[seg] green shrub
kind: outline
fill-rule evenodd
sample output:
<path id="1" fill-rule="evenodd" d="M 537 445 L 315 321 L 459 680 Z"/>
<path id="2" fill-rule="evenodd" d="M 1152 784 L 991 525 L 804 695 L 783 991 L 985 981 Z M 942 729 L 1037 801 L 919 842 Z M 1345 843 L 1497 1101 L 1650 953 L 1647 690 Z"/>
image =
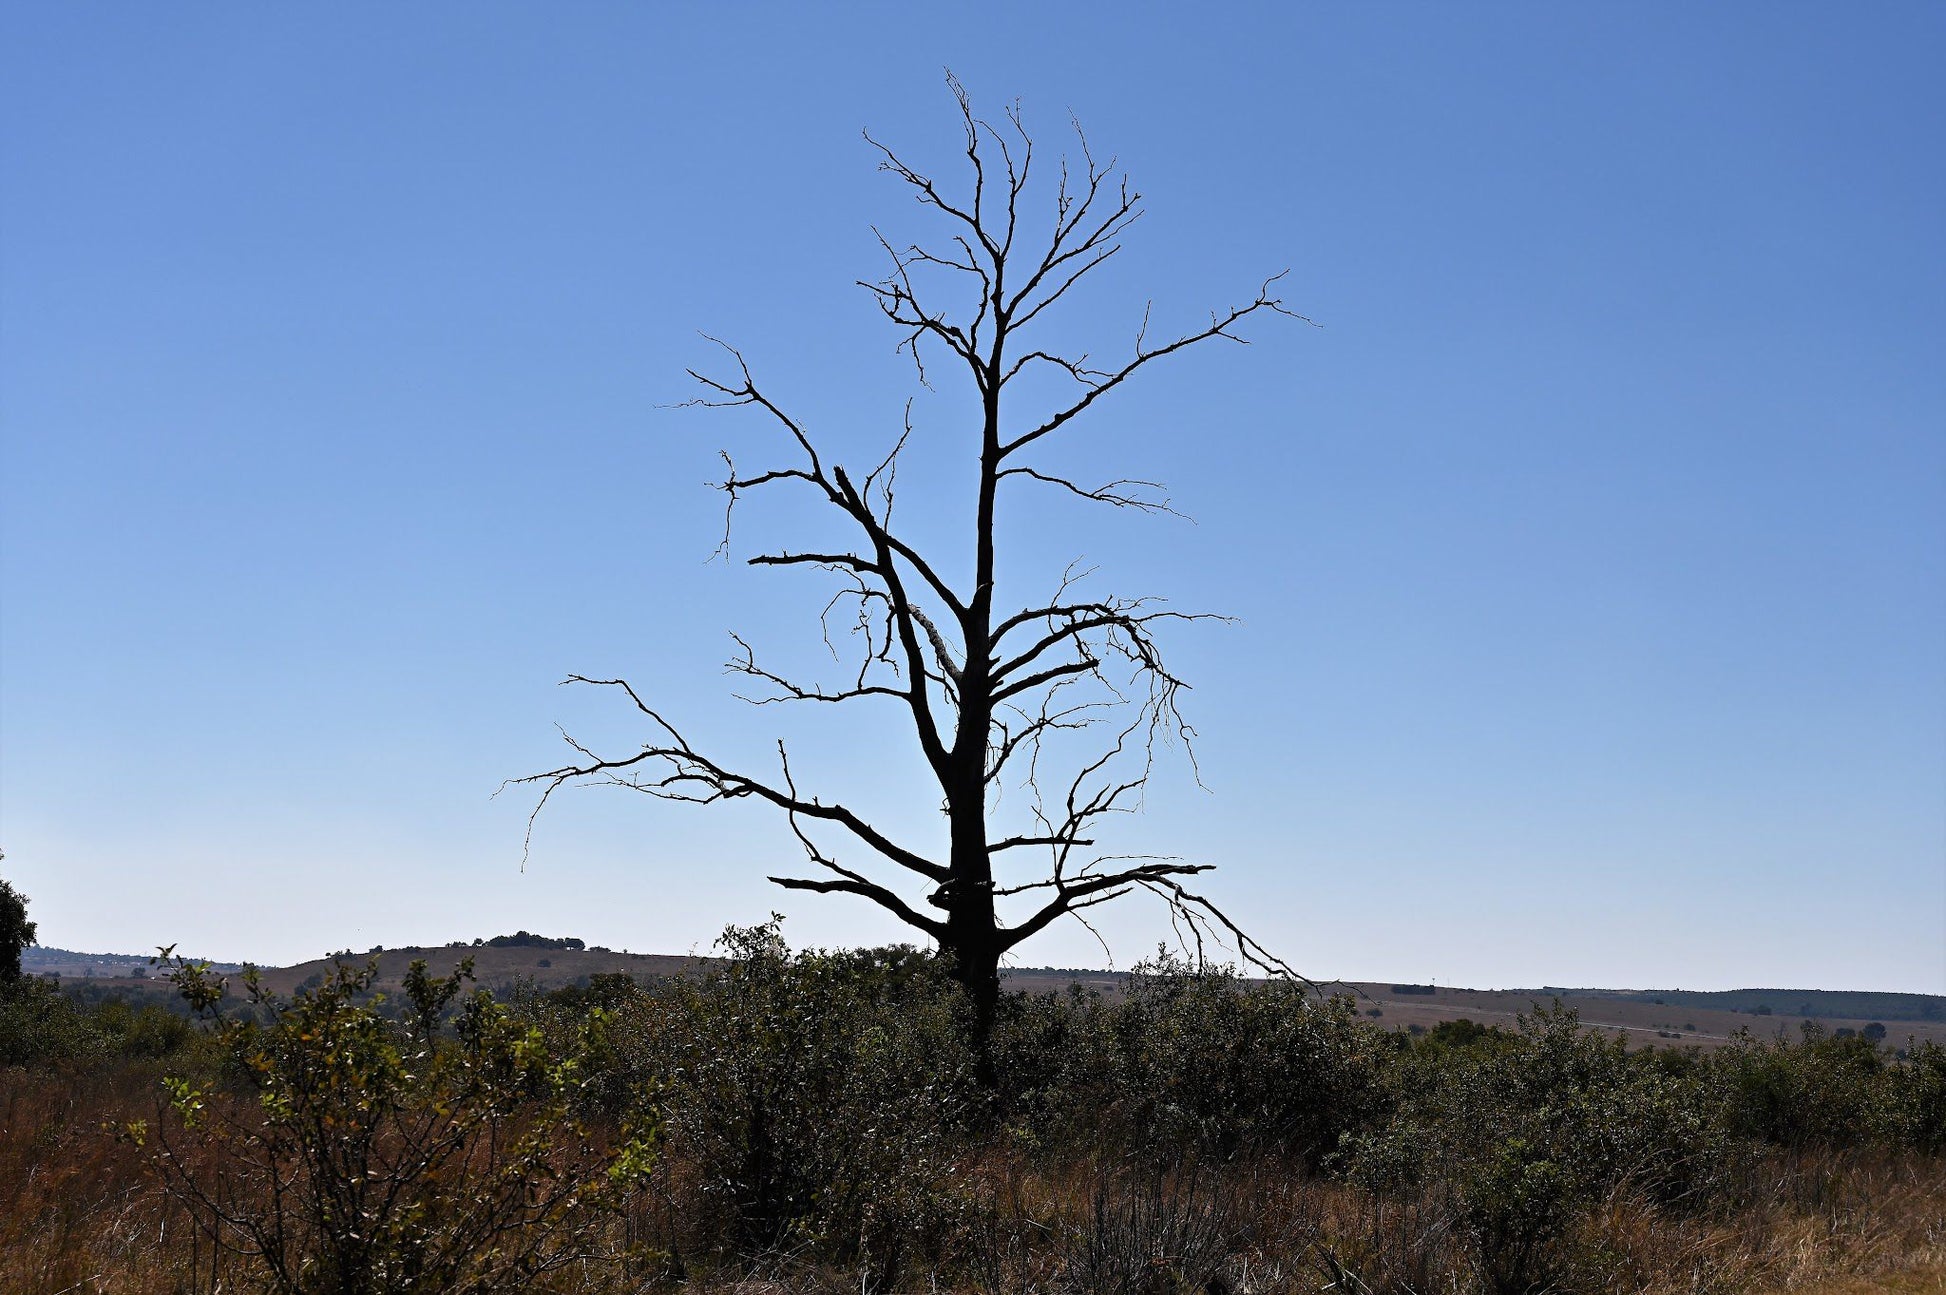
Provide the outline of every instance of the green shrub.
<path id="1" fill-rule="evenodd" d="M 0 1065 L 37 1065 L 90 1059 L 111 1052 L 111 1042 L 88 1013 L 79 1010 L 51 982 L 30 976 L 0 986 Z"/>
<path id="2" fill-rule="evenodd" d="M 1105 1081 L 1107 1125 L 1123 1140 L 1145 1149 L 1228 1158 L 1244 1151 L 1283 1153 L 1315 1167 L 1347 1135 L 1381 1121 L 1388 1104 L 1380 1062 L 1384 1045 L 1345 997 L 1319 1002 L 1305 987 L 1288 982 L 1246 983 L 1229 970 L 1196 971 L 1166 955 L 1136 969 L 1127 1001 L 1108 1010 L 1096 1036 L 1106 1055 L 1098 1065 Z"/>
<path id="3" fill-rule="evenodd" d="M 1564 1270 L 1566 1258 L 1559 1243 L 1581 1204 L 1588 1185 L 1584 1168 L 1549 1157 L 1546 1150 L 1520 1137 L 1509 1137 L 1471 1174 L 1463 1200 L 1467 1220 L 1486 1289 L 1496 1295 L 1524 1295 L 1553 1286 Z"/>
<path id="4" fill-rule="evenodd" d="M 1887 1104 L 1889 1131 L 1896 1140 L 1923 1153 L 1938 1154 L 1946 1150 L 1946 1049 L 1929 1039 L 1917 1045 L 1900 1064 L 1889 1070 Z"/>
<path id="5" fill-rule="evenodd" d="M 92 1014 L 92 1023 L 113 1050 L 126 1057 L 155 1060 L 171 1057 L 196 1043 L 201 1036 L 193 1018 L 151 1002 L 132 1003 L 120 998 L 110 998 L 97 1005 Z"/>
<path id="6" fill-rule="evenodd" d="M 663 985 L 639 1020 L 638 1062 L 667 1075 L 660 1102 L 673 1150 L 701 1173 L 701 1193 L 723 1250 L 746 1259 L 789 1249 L 858 1269 L 871 1287 L 894 1282 L 915 1251 L 936 1252 L 951 1224 L 957 1200 L 953 1185 L 961 1134 L 976 1106 L 963 1002 L 934 959 L 907 948 L 791 955 L 773 923 L 724 933 L 728 964 L 702 977 Z"/>
<path id="7" fill-rule="evenodd" d="M 1440 1027 L 1396 1053 L 1392 1078 L 1399 1106 L 1389 1127 L 1348 1138 L 1331 1162 L 1350 1181 L 1380 1196 L 1405 1198 L 1437 1184 L 1456 1193 L 1458 1214 L 1484 1278 L 1493 1291 L 1522 1291 L 1554 1281 L 1571 1263 L 1566 1240 L 1573 1220 L 1622 1185 L 1667 1207 L 1694 1208 L 1712 1199 L 1729 1183 L 1736 1148 L 1704 1086 L 1649 1053 L 1628 1054 L 1619 1041 L 1582 1029 L 1574 1011 L 1555 1006 L 1519 1018 L 1517 1031 Z"/>
<path id="8" fill-rule="evenodd" d="M 154 1125 L 131 1125 L 129 1135 L 153 1149 L 153 1166 L 209 1238 L 251 1264 L 266 1288 L 281 1295 L 461 1295 L 518 1287 L 578 1255 L 606 1205 L 624 1195 L 648 1167 L 651 1138 L 641 1130 L 616 1142 L 602 1139 L 572 1116 L 572 1098 L 582 1076 L 580 1051 L 551 1056 L 539 1034 L 480 992 L 458 1000 L 470 966 L 443 980 L 412 964 L 400 1021 L 371 992 L 378 966 L 338 967 L 320 985 L 282 1003 L 247 975 L 251 1015 L 235 1020 L 214 1016 L 224 989 L 204 965 L 177 961 L 171 976 L 190 1005 L 211 1016 L 214 1038 L 248 1090 L 242 1097 L 167 1080 L 168 1105 Z M 440 1020 L 458 1004 L 456 1039 L 441 1038 Z M 596 1013 L 587 1029 L 598 1036 L 605 1019 Z"/>
<path id="9" fill-rule="evenodd" d="M 1830 1038 L 1814 1022 L 1801 1025 L 1801 1041 L 1794 1044 L 1782 1037 L 1760 1042 L 1744 1031 L 1734 1047 L 1719 1051 L 1711 1067 L 1729 1123 L 1737 1133 L 1796 1150 L 1811 1145 L 1838 1147 L 1861 1145 L 1885 1131 L 1886 1057 L 1874 1042 L 1860 1037 Z"/>

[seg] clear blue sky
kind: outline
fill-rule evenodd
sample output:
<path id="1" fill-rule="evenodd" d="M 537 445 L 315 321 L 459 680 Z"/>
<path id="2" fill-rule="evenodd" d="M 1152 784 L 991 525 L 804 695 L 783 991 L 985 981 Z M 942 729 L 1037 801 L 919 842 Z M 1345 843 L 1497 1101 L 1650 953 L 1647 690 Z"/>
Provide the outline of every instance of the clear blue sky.
<path id="1" fill-rule="evenodd" d="M 733 627 L 789 659 L 817 590 L 789 576 L 706 562 L 720 531 L 715 450 L 764 453 L 756 424 L 668 409 L 719 334 L 844 454 L 881 447 L 912 384 L 856 280 L 879 273 L 871 223 L 902 239 L 930 232 L 860 138 L 862 127 L 946 173 L 956 136 L 945 66 L 993 113 L 1014 96 L 1050 151 L 1073 112 L 1149 198 L 1126 251 L 1059 336 L 1112 356 L 1152 297 L 1159 325 L 1190 324 L 1288 266 L 1288 300 L 1323 327 L 1275 326 L 1177 363 L 1076 431 L 1065 462 L 1167 482 L 1194 524 L 1023 506 L 1003 558 L 1025 583 L 1084 553 L 1112 586 L 1239 618 L 1176 636 L 1209 793 L 1169 766 L 1123 844 L 1218 862 L 1209 890 L 1307 973 L 1493 985 L 1826 986 L 1946 991 L 1946 11 L 1935 5 L 1477 6 L 130 5 L 10 4 L 0 18 L 0 419 L 4 419 L 4 863 L 53 945 L 127 951 L 162 943 L 258 961 L 530 928 L 638 950 L 683 951 L 779 908 L 795 943 L 880 942 L 899 932 L 858 901 L 785 895 L 760 880 L 795 851 L 781 825 L 754 811 L 688 811 L 609 791 L 562 797 L 520 867 L 525 799 L 493 788 L 561 759 L 553 724 L 615 743 L 635 732 L 610 706 L 553 686 L 566 672 L 625 674 L 731 753 L 759 759 L 782 723 L 829 794 L 853 793 L 917 831 L 937 818 L 893 729 L 818 730 L 736 705 L 720 669 Z M 905 498 L 944 527 L 959 507 L 956 388 L 918 403 L 928 453 Z M 1135 902 L 1104 925 L 1124 966 L 1168 933 L 1160 912 Z M 1078 926 L 1026 946 L 1026 962 L 1101 963 Z M 797 520 L 752 512 L 753 539 Z"/>

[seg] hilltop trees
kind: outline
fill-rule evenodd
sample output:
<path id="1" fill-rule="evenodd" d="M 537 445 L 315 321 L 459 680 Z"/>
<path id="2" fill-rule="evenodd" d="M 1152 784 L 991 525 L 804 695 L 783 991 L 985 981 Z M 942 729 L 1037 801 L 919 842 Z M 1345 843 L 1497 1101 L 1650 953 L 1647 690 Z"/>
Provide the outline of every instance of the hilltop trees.
<path id="1" fill-rule="evenodd" d="M 1238 329 L 1256 316 L 1293 316 L 1266 281 L 1242 303 L 1211 313 L 1205 325 L 1158 341 L 1144 312 L 1127 353 L 1109 361 L 1061 348 L 1044 330 L 1086 277 L 1120 251 L 1122 237 L 1141 214 L 1140 195 L 1079 137 L 1079 157 L 1047 165 L 1014 108 L 997 124 L 978 117 L 955 81 L 966 164 L 958 186 L 934 180 L 873 139 L 881 165 L 940 227 L 934 242 L 901 247 L 883 237 L 885 277 L 865 284 L 925 386 L 952 384 L 967 400 L 975 430 L 963 456 L 971 515 L 961 551 L 922 551 L 893 509 L 900 457 L 915 433 L 911 415 L 887 436 L 887 451 L 862 467 L 838 462 L 730 346 L 726 373 L 689 372 L 703 387 L 695 405 L 750 411 L 778 433 L 778 458 L 753 468 L 726 461 L 726 508 L 749 496 L 792 490 L 831 517 L 850 542 L 762 552 L 746 559 L 752 566 L 813 569 L 835 583 L 832 606 L 855 616 L 857 655 L 836 683 L 794 678 L 767 667 L 740 637 L 730 668 L 762 691 L 753 701 L 898 707 L 942 803 L 946 830 L 936 846 L 896 838 L 845 801 L 829 798 L 778 744 L 773 772 L 754 772 L 694 740 L 625 679 L 569 679 L 616 690 L 649 728 L 640 748 L 606 756 L 577 744 L 571 763 L 521 780 L 543 788 L 536 814 L 563 785 L 606 781 L 664 800 L 709 804 L 750 799 L 780 811 L 802 848 L 808 874 L 771 877 L 785 889 L 862 896 L 938 944 L 979 1009 L 983 1033 L 997 999 L 1001 957 L 1058 920 L 1141 889 L 1163 899 L 1196 942 L 1220 934 L 1258 968 L 1288 970 L 1185 881 L 1210 865 L 1110 853 L 1096 844 L 1105 820 L 1135 807 L 1159 743 L 1191 738 L 1178 706 L 1185 684 L 1164 658 L 1164 630 L 1206 617 L 1169 608 L 1156 598 L 1095 591 L 1078 568 L 1050 569 L 1041 596 L 1002 600 L 999 555 L 1011 540 L 1002 509 L 1015 492 L 1052 491 L 1082 503 L 1145 513 L 1171 512 L 1156 483 L 1120 477 L 1092 485 L 1043 453 L 1150 365 L 1211 340 L 1243 341 Z M 1004 784 L 1014 816 L 1003 821 L 996 802 Z M 858 863 L 838 848 L 847 843 L 871 858 Z"/>

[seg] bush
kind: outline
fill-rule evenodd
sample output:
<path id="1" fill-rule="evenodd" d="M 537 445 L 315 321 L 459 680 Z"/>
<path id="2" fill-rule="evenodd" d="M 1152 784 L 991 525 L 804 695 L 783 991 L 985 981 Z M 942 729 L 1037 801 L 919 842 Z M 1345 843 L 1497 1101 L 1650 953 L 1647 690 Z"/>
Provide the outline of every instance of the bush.
<path id="1" fill-rule="evenodd" d="M 789 1249 L 859 1269 L 871 1287 L 895 1281 L 914 1251 L 936 1252 L 952 1220 L 958 1138 L 974 1108 L 973 1065 L 961 999 L 934 959 L 905 947 L 849 953 L 790 953 L 773 923 L 726 931 L 721 944 L 731 961 L 700 979 L 669 982 L 637 1015 L 636 1066 L 667 1076 L 660 1103 L 673 1150 L 700 1174 L 702 1199 L 731 1255 L 747 1259 Z"/>
<path id="2" fill-rule="evenodd" d="M 1898 1141 L 1922 1153 L 1937 1154 L 1946 1151 L 1946 1049 L 1929 1040 L 1921 1043 L 1909 1053 L 1905 1061 L 1890 1071 L 1887 1100 L 1888 1132 Z"/>
<path id="3" fill-rule="evenodd" d="M 584 941 L 576 937 L 553 938 L 538 935 L 522 930 L 512 935 L 500 935 L 483 941 L 477 940 L 473 944 L 496 948 L 516 947 L 521 948 L 537 948 L 561 950 L 581 950 L 586 947 Z"/>
<path id="4" fill-rule="evenodd" d="M 52 982 L 26 976 L 8 984 L 0 984 L 0 1065 L 41 1065 L 92 1058 L 110 1052 L 110 1042 L 94 1021 L 66 998 Z"/>
<path id="5" fill-rule="evenodd" d="M 92 1023 L 113 1050 L 126 1057 L 157 1060 L 173 1056 L 196 1043 L 201 1036 L 192 1018 L 152 1002 L 132 1003 L 120 998 L 111 998 L 102 1002 L 93 1012 Z"/>
<path id="6" fill-rule="evenodd" d="M 1860 1037 L 1830 1038 L 1814 1022 L 1801 1025 L 1801 1042 L 1796 1045 L 1781 1037 L 1762 1043 L 1742 1033 L 1735 1047 L 1721 1051 L 1711 1065 L 1726 1114 L 1735 1132 L 1796 1150 L 1812 1145 L 1835 1147 L 1860 1145 L 1883 1131 L 1886 1058 L 1874 1042 Z"/>
<path id="7" fill-rule="evenodd" d="M 457 1000 L 470 966 L 440 980 L 415 961 L 406 977 L 405 1021 L 391 1019 L 371 991 L 378 967 L 339 967 L 319 986 L 282 1003 L 248 975 L 249 1001 L 264 1023 L 214 1017 L 224 987 L 203 965 L 177 961 L 171 976 L 190 1005 L 212 1016 L 212 1030 L 233 1072 L 243 1075 L 248 1101 L 172 1078 L 167 1106 L 154 1125 L 132 1124 L 128 1135 L 153 1147 L 152 1165 L 204 1234 L 254 1267 L 267 1289 L 282 1295 L 452 1295 L 510 1288 L 575 1257 L 606 1204 L 615 1202 L 647 1168 L 651 1141 L 644 1131 L 604 1146 L 570 1112 L 582 1065 L 578 1053 L 550 1057 L 535 1029 L 517 1023 L 482 991 L 463 1001 L 454 1040 L 440 1037 L 439 1022 Z M 598 1013 L 588 1023 L 592 1035 L 603 1027 Z"/>
<path id="8" fill-rule="evenodd" d="M 1556 1006 L 1519 1018 L 1517 1033 L 1460 1022 L 1443 1023 L 1398 1055 L 1392 1079 L 1400 1106 L 1388 1128 L 1348 1138 L 1333 1162 L 1352 1182 L 1383 1196 L 1408 1197 L 1437 1182 L 1457 1193 L 1457 1213 L 1490 1290 L 1525 1291 L 1561 1277 L 1571 1259 L 1566 1242 L 1572 1221 L 1622 1185 L 1668 1207 L 1697 1208 L 1723 1189 L 1735 1164 L 1734 1148 L 1703 1087 L 1651 1053 L 1627 1054 L 1620 1042 L 1582 1029 L 1575 1012 Z"/>
<path id="9" fill-rule="evenodd" d="M 1321 1003 L 1304 987 L 1290 982 L 1246 983 L 1229 970 L 1196 971 L 1165 954 L 1136 969 L 1127 1001 L 1106 1013 L 1101 1041 L 1111 1125 L 1131 1145 L 1228 1158 L 1244 1151 L 1283 1153 L 1314 1167 L 1347 1135 L 1382 1119 L 1389 1103 L 1379 1065 L 1380 1043 L 1372 1031 L 1358 1022 L 1351 999 L 1337 998 Z"/>
<path id="10" fill-rule="evenodd" d="M 1545 1151 L 1519 1136 L 1502 1140 L 1494 1154 L 1472 1176 L 1464 1196 L 1465 1210 L 1486 1288 L 1496 1295 L 1528 1295 L 1538 1289 L 1551 1288 L 1566 1266 L 1558 1243 L 1583 1200 L 1588 1185 L 1575 1165 L 1551 1158 Z"/>

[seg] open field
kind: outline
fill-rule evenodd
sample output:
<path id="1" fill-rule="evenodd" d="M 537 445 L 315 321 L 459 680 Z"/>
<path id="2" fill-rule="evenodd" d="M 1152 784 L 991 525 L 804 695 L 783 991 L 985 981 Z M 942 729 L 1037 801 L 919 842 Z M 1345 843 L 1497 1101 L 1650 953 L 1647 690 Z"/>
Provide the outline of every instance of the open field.
<path id="1" fill-rule="evenodd" d="M 1744 1030 L 1759 1038 L 1796 1033 L 1800 1020 L 1813 1020 L 1827 1032 L 1862 1031 L 1876 1019 L 1886 1027 L 1886 1042 L 1896 1048 L 1923 1041 L 1946 1045 L 1946 999 L 1917 995 L 1900 996 L 1940 1006 L 1936 1020 L 1857 1017 L 1824 1010 L 1855 995 L 1817 991 L 1794 991 L 1788 997 L 1814 1009 L 1810 1014 L 1756 1014 L 1696 1003 L 1640 1001 L 1635 995 L 1613 990 L 1490 990 L 1435 986 L 1430 993 L 1403 994 L 1391 983 L 1332 981 L 1318 986 L 1324 993 L 1349 995 L 1360 1013 L 1387 1029 L 1427 1028 L 1462 1019 L 1511 1028 L 1519 1016 L 1557 1001 L 1576 1010 L 1585 1026 L 1609 1031 L 1630 1048 L 1678 1046 L 1721 1048 Z M 379 963 L 378 987 L 395 993 L 410 962 L 422 958 L 441 975 L 469 956 L 480 984 L 504 990 L 524 984 L 543 991 L 583 982 L 593 975 L 626 974 L 648 984 L 667 976 L 704 973 L 719 960 L 701 955 L 650 954 L 608 950 L 446 945 L 402 948 L 259 969 L 265 987 L 283 995 L 324 976 L 337 961 L 360 967 L 376 956 Z M 29 948 L 23 953 L 23 970 L 33 974 L 59 973 L 65 982 L 80 980 L 100 990 L 162 992 L 144 958 Z M 1005 974 L 1009 989 L 1031 993 L 1062 992 L 1077 983 L 1114 999 L 1127 984 L 1127 972 L 1021 967 Z M 215 964 L 218 971 L 232 971 L 238 964 Z M 89 970 L 124 974 L 83 976 Z"/>
<path id="2" fill-rule="evenodd" d="M 251 1247 L 388 1269 L 442 1254 L 480 1277 L 465 1290 L 597 1295 L 965 1292 L 969 1295 L 1533 1295 L 1918 1295 L 1946 1272 L 1946 1052 L 1817 1034 L 1627 1049 L 1615 1031 L 1656 1041 L 1668 1006 L 1591 992 L 1574 1000 L 1608 1014 L 1593 1027 L 1532 995 L 1358 985 L 1329 1003 L 1292 987 L 1163 965 L 1130 977 L 1089 977 L 1102 994 L 1009 998 L 987 1054 L 966 1032 L 965 1001 L 936 961 L 908 950 L 792 954 L 756 929 L 731 961 L 527 947 L 402 950 L 265 972 L 287 1004 L 197 1028 L 176 1012 L 28 981 L 0 1003 L 0 1032 L 17 1064 L 0 1066 L 0 1293 L 27 1295 L 252 1295 L 279 1289 Z M 506 997 L 413 999 L 400 977 L 415 956 L 442 968 L 469 954 Z M 1075 972 L 1016 973 L 1016 988 L 1064 988 Z M 462 1231 L 484 1214 L 501 1220 L 483 1242 Z M 339 1225 L 396 1206 L 388 1227 Z M 552 1183 L 557 1204 L 535 1214 L 533 1189 Z M 388 1293 L 459 1286 L 362 1285 Z"/>
<path id="3" fill-rule="evenodd" d="M 1795 991 L 1787 996 L 1817 1010 L 1807 1014 L 1755 1014 L 1706 1005 L 1643 1001 L 1629 991 L 1548 989 L 1493 990 L 1430 986 L 1431 993 L 1400 994 L 1393 983 L 1331 981 L 1318 984 L 1325 995 L 1344 994 L 1354 999 L 1355 1009 L 1384 1027 L 1396 1029 L 1427 1028 L 1462 1019 L 1511 1028 L 1519 1016 L 1558 1002 L 1577 1011 L 1585 1027 L 1607 1030 L 1629 1047 L 1669 1046 L 1722 1047 L 1744 1030 L 1761 1039 L 1773 1038 L 1780 1029 L 1794 1037 L 1801 1020 L 1810 1019 L 1830 1034 L 1849 1029 L 1859 1033 L 1875 1020 L 1886 1026 L 1886 1043 L 1904 1047 L 1908 1040 L 1946 1045 L 1946 997 L 1900 995 L 1938 1006 L 1938 1017 L 1930 1020 L 1858 1017 L 1827 1011 L 1827 1005 L 1852 996 L 1821 991 Z M 1031 992 L 1058 992 L 1077 982 L 1112 997 L 1127 983 L 1125 973 L 1023 968 L 1008 974 L 1008 987 Z"/>
<path id="4" fill-rule="evenodd" d="M 1379 1023 L 1396 1027 L 1430 1026 L 1463 1017 L 1483 1023 L 1511 1026 L 1516 1017 L 1557 1000 L 1577 1010 L 1585 1026 L 1609 1030 L 1628 1046 L 1724 1046 L 1742 1030 L 1766 1039 L 1781 1029 L 1794 1034 L 1801 1019 L 1811 1019 L 1830 1033 L 1845 1029 L 1863 1031 L 1871 1020 L 1823 1014 L 1810 1017 L 1748 1014 L 1700 1006 L 1661 1005 L 1604 995 L 1541 991 L 1440 988 L 1430 995 L 1398 995 L 1386 984 L 1348 985 L 1361 1010 L 1376 1008 L 1382 1012 Z M 1946 1021 L 1889 1021 L 1884 1021 L 1887 1042 L 1900 1047 L 1909 1039 L 1946 1044 Z"/>

